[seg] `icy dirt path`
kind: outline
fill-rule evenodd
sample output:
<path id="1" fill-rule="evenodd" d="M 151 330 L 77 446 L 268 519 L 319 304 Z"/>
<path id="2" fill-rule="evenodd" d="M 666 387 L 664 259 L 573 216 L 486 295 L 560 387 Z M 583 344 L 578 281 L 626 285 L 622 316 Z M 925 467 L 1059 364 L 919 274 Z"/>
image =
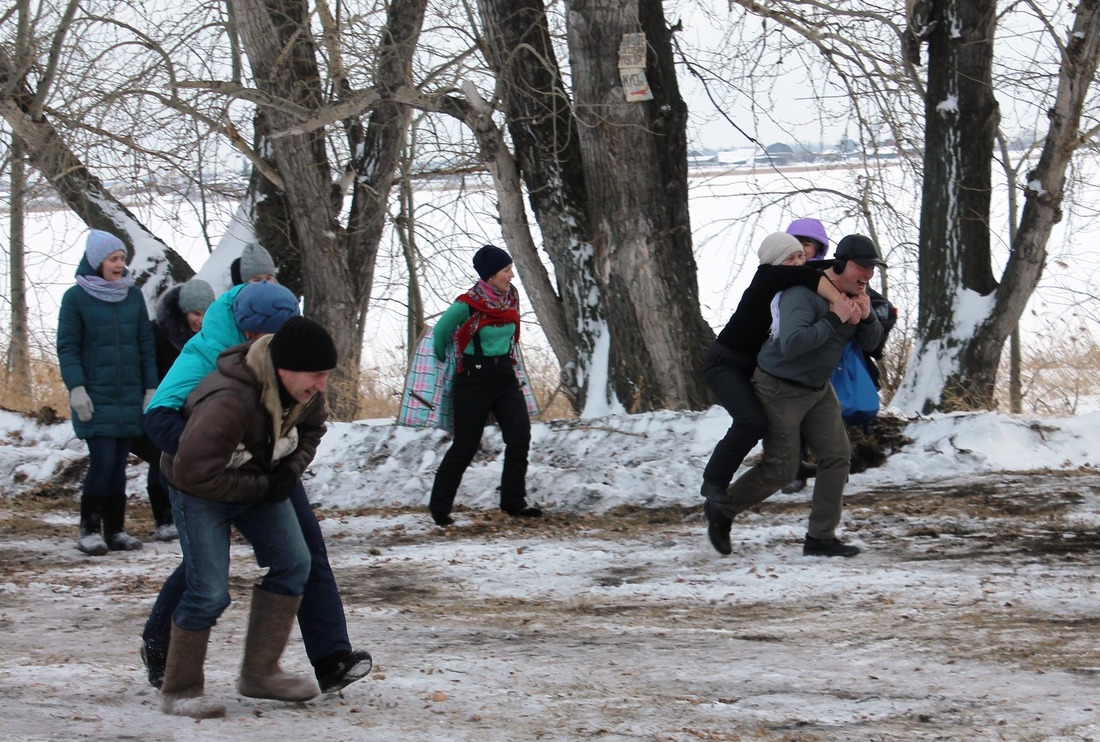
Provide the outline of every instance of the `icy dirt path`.
<path id="1" fill-rule="evenodd" d="M 352 636 L 377 658 L 373 675 L 338 694 L 295 705 L 240 698 L 234 688 L 247 610 L 247 588 L 257 571 L 246 546 L 234 547 L 234 604 L 214 629 L 206 690 L 229 701 L 228 718 L 201 722 L 163 716 L 137 659 L 137 637 L 156 588 L 178 559 L 176 546 L 147 544 L 145 551 L 91 559 L 76 553 L 68 538 L 4 538 L 0 549 L 0 739 L 351 740 L 1079 740 L 1100 739 L 1100 649 L 1096 641 L 1100 557 L 1095 526 L 1078 525 L 1082 512 L 1095 510 L 1100 481 L 1094 476 L 980 477 L 918 490 L 866 492 L 848 501 L 847 536 L 867 549 L 859 558 L 844 561 L 803 558 L 798 547 L 807 507 L 798 497 L 781 499 L 734 525 L 735 555 L 722 559 L 710 550 L 695 512 L 635 510 L 597 518 L 555 514 L 543 523 L 517 523 L 493 514 L 458 512 L 460 526 L 445 532 L 428 526 L 425 515 L 403 510 L 328 512 L 324 525 L 334 569 L 343 588 Z M 307 669 L 299 638 L 294 637 L 284 665 Z M 71 523 L 70 513 L 43 515 Z"/>

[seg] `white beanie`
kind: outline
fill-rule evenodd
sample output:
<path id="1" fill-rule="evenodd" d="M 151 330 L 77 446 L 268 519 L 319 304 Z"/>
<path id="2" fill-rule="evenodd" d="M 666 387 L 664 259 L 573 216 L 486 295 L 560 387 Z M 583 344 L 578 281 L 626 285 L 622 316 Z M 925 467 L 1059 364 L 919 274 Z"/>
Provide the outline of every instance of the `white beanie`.
<path id="1" fill-rule="evenodd" d="M 761 265 L 779 265 L 793 253 L 802 250 L 801 242 L 793 236 L 784 232 L 778 232 L 769 235 L 762 241 L 758 249 L 758 254 Z"/>

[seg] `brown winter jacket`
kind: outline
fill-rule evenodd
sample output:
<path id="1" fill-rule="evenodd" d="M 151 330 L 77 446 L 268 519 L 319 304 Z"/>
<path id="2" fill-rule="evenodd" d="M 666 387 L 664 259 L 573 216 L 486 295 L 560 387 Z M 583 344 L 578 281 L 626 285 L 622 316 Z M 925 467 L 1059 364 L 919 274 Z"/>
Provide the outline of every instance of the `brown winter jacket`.
<path id="1" fill-rule="evenodd" d="M 318 393 L 306 404 L 296 404 L 284 413 L 281 405 L 276 373 L 270 359 L 268 335 L 249 343 L 228 348 L 218 356 L 216 368 L 189 395 L 181 412 L 187 422 L 175 457 L 165 453 L 161 460 L 163 474 L 176 489 L 201 498 L 227 502 L 251 502 L 262 498 L 269 492 L 269 475 L 276 464 L 290 467 L 299 478 L 313 458 L 326 428 L 327 410 L 324 395 Z M 297 447 L 278 462 L 273 461 L 274 443 L 297 427 Z M 241 445 L 250 456 L 241 464 Z"/>

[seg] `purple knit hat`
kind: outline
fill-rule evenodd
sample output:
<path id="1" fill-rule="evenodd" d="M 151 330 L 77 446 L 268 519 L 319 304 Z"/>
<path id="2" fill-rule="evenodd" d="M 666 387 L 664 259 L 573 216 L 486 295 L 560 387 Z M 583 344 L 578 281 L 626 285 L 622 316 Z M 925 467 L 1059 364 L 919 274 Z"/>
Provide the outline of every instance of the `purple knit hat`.
<path id="1" fill-rule="evenodd" d="M 811 218 L 805 218 L 793 221 L 787 228 L 786 233 L 798 238 L 810 238 L 821 244 L 822 248 L 818 254 L 814 256 L 813 260 L 821 260 L 825 258 L 829 248 L 829 241 L 824 227 L 821 221 Z"/>

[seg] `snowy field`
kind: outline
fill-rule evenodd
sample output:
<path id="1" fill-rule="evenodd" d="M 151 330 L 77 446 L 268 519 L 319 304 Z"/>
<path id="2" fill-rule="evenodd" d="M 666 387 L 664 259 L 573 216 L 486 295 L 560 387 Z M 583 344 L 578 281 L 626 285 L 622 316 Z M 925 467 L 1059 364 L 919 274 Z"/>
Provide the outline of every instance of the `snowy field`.
<path id="1" fill-rule="evenodd" d="M 74 550 L 76 492 L 85 450 L 66 423 L 46 426 L 0 412 L 0 740 L 142 739 L 185 740 L 297 739 L 374 740 L 1100 740 L 1100 571 L 1100 455 L 1096 451 L 1100 414 L 1045 421 L 988 414 L 951 416 L 911 422 L 902 431 L 911 440 L 882 467 L 851 476 L 842 536 L 865 549 L 851 561 L 801 557 L 809 493 L 776 496 L 734 524 L 732 557 L 717 556 L 706 541 L 697 492 L 702 465 L 728 420 L 718 409 L 704 413 L 665 413 L 535 425 L 530 479 L 532 498 L 549 511 L 542 521 L 513 521 L 493 510 L 501 462 L 500 433 L 491 430 L 459 493 L 456 528 L 437 529 L 424 512 L 431 475 L 447 443 L 436 433 L 397 428 L 385 421 L 332 425 L 305 486 L 318 507 L 354 641 L 375 654 L 375 671 L 340 694 L 292 705 L 241 698 L 235 692 L 250 585 L 258 573 L 246 544 L 234 547 L 233 604 L 213 632 L 206 691 L 228 701 L 228 718 L 200 722 L 163 716 L 136 655 L 142 623 L 161 581 L 178 562 L 178 546 L 148 541 L 144 551 L 89 558 Z M 151 529 L 139 465 L 131 468 L 131 525 L 146 540 Z M 299 637 L 293 636 L 285 665 L 308 670 Z"/>

